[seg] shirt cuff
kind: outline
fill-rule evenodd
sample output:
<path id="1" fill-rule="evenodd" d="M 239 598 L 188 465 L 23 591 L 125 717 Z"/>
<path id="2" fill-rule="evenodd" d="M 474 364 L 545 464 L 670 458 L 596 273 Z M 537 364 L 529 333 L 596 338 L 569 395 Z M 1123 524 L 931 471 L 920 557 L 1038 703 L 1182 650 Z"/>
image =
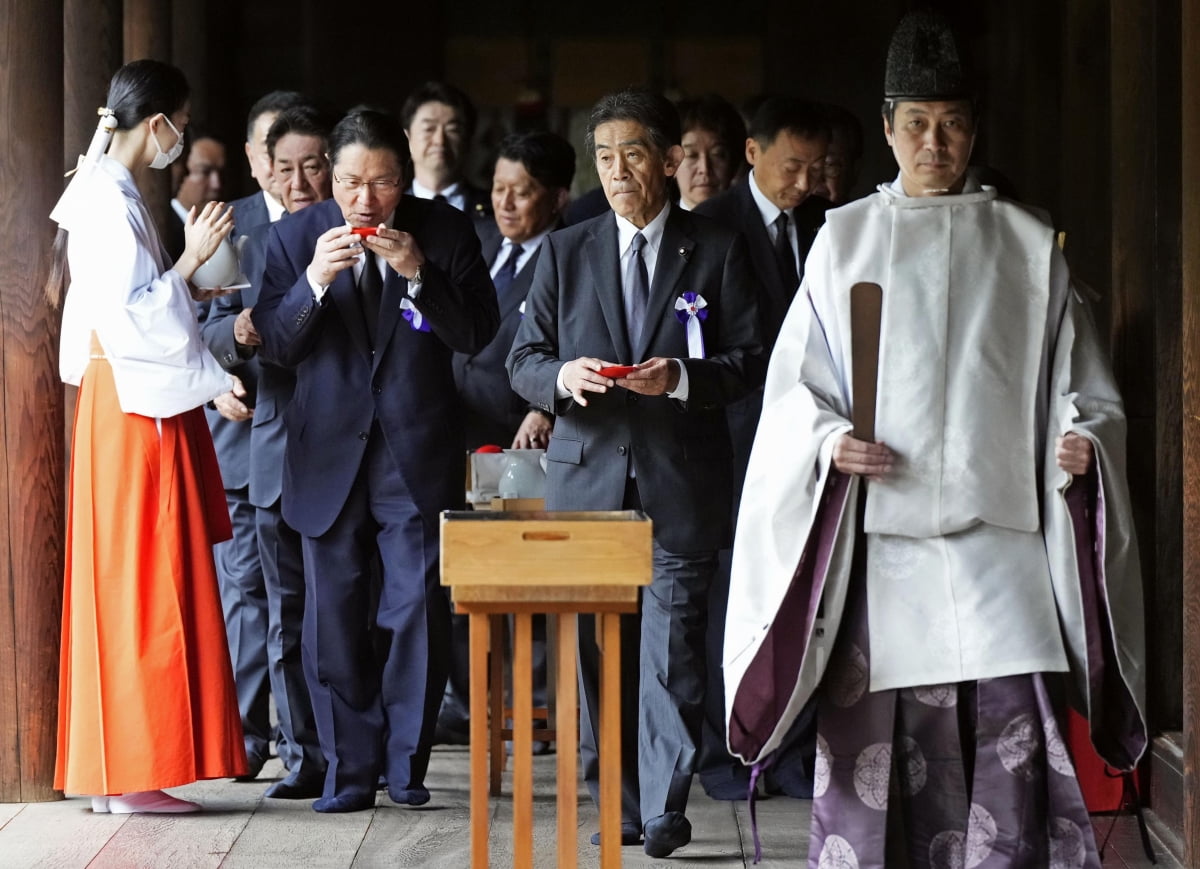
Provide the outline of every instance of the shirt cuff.
<path id="1" fill-rule="evenodd" d="M 555 393 L 556 399 L 566 399 L 571 397 L 571 391 L 565 386 L 564 381 L 565 363 L 559 370 L 556 378 Z"/>
<path id="2" fill-rule="evenodd" d="M 679 380 L 675 390 L 667 393 L 667 397 L 681 401 L 687 401 L 689 394 L 689 381 L 687 368 L 683 361 L 679 359 L 673 360 L 678 364 L 680 372 Z"/>
<path id="3" fill-rule="evenodd" d="M 313 295 L 314 301 L 320 304 L 324 296 L 328 290 L 328 285 L 322 286 L 313 280 L 310 273 L 306 270 L 305 274 Z"/>

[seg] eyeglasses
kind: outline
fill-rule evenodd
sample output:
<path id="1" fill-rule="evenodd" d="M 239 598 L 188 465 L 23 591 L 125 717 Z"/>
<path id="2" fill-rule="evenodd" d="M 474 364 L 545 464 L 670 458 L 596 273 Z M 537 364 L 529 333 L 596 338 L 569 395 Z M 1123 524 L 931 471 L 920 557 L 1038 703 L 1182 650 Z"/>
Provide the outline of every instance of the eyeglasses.
<path id="1" fill-rule="evenodd" d="M 400 179 L 381 179 L 368 181 L 352 176 L 338 177 L 335 173 L 332 179 L 347 191 L 353 193 L 367 187 L 377 195 L 385 195 L 400 189 Z"/>

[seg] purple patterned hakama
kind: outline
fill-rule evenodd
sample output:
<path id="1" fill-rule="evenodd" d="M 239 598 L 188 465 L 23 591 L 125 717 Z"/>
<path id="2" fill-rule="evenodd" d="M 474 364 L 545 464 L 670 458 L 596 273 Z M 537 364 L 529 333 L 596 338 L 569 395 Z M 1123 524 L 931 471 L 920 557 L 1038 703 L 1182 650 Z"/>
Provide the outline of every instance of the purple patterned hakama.
<path id="1" fill-rule="evenodd" d="M 866 606 L 861 581 L 852 581 L 851 597 L 823 684 L 818 691 L 818 745 L 808 866 L 812 869 L 1035 869 L 1099 869 L 1100 862 L 1090 821 L 1046 683 L 1062 674 L 1025 674 L 961 683 L 867 691 L 870 672 Z"/>

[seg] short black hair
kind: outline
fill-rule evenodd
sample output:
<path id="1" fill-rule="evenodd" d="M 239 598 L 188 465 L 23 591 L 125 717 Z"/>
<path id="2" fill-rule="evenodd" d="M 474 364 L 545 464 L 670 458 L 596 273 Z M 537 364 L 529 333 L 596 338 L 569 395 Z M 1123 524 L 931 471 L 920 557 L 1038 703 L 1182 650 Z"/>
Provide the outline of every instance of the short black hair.
<path id="1" fill-rule="evenodd" d="M 643 88 L 628 88 L 602 97 L 593 107 L 588 122 L 585 143 L 585 147 L 589 160 L 595 157 L 595 131 L 598 126 L 613 121 L 626 121 L 640 124 L 648 133 L 653 147 L 663 156 L 670 147 L 680 144 L 681 130 L 679 115 L 674 105 L 665 96 Z"/>
<path id="2" fill-rule="evenodd" d="M 831 132 L 828 114 L 820 104 L 800 98 L 787 96 L 772 96 L 761 103 L 754 113 L 749 125 L 749 136 L 764 147 L 768 146 L 784 131 L 803 138 L 831 138 Z"/>
<path id="3" fill-rule="evenodd" d="M 455 109 L 464 127 L 463 136 L 464 141 L 469 142 L 473 135 L 477 118 L 476 108 L 466 93 L 451 85 L 435 81 L 427 81 L 416 87 L 408 94 L 401 111 L 401 122 L 404 130 L 410 130 L 413 120 L 420 107 L 431 102 L 440 102 Z"/>
<path id="4" fill-rule="evenodd" d="M 521 163 L 529 174 L 547 189 L 563 188 L 569 190 L 574 176 L 576 155 L 573 146 L 564 138 L 554 133 L 542 131 L 522 134 L 510 134 L 501 141 L 498 147 L 497 157 Z"/>
<path id="5" fill-rule="evenodd" d="M 270 113 L 278 113 L 290 108 L 309 104 L 308 100 L 299 92 L 288 90 L 274 90 L 264 95 L 253 104 L 247 116 L 246 141 L 251 142 L 253 137 L 254 125 L 263 114 Z"/>
<path id="6" fill-rule="evenodd" d="M 130 62 L 121 67 L 112 77 L 107 95 L 107 107 L 114 113 L 119 131 L 134 129 L 143 120 L 160 113 L 169 117 L 183 107 L 189 98 L 190 91 L 184 72 L 173 66 L 156 60 L 144 59 Z"/>
<path id="7" fill-rule="evenodd" d="M 329 135 L 329 157 L 331 166 L 336 164 L 341 150 L 348 146 L 358 144 L 370 150 L 382 149 L 393 152 L 403 175 L 407 177 L 409 151 L 406 137 L 403 129 L 392 115 L 370 108 L 354 108 L 338 122 Z"/>
<path id="8" fill-rule="evenodd" d="M 746 133 L 746 127 L 741 115 L 734 106 L 722 97 L 715 94 L 707 94 L 680 100 L 677 104 L 677 109 L 680 116 L 682 134 L 695 129 L 703 129 L 712 132 L 728 152 L 731 159 L 738 165 L 744 162 Z"/>
<path id="9" fill-rule="evenodd" d="M 330 134 L 330 127 L 318 110 L 310 106 L 297 106 L 279 112 L 268 131 L 266 141 L 268 153 L 273 161 L 276 144 L 280 139 L 289 134 L 294 134 L 317 137 L 323 142 L 327 151 Z"/>

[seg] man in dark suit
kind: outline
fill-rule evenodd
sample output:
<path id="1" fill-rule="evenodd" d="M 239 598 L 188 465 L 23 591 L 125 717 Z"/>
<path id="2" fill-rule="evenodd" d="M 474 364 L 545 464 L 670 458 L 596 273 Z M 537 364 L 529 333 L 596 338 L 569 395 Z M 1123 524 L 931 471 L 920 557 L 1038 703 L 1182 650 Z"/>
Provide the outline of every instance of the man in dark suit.
<path id="1" fill-rule="evenodd" d="M 553 229 L 560 225 L 575 167 L 575 151 L 568 141 L 550 132 L 511 135 L 501 142 L 493 174 L 492 213 L 486 219 L 491 231 L 479 228 L 485 262 L 490 263 L 502 322 L 495 338 L 477 354 L 456 353 L 453 360 L 455 381 L 464 406 L 466 449 L 473 450 L 488 443 L 517 449 L 546 448 L 553 422 L 552 414 L 531 406 L 511 389 L 505 363 L 515 336 L 542 242 Z M 452 661 L 446 693 L 438 723 L 437 742 L 465 744 L 468 740 L 469 672 L 468 619 L 464 614 L 452 617 Z M 534 704 L 545 706 L 545 621 L 539 617 L 534 624 Z"/>
<path id="2" fill-rule="evenodd" d="M 803 276 L 805 259 L 830 203 L 813 194 L 823 179 L 823 166 L 830 139 L 827 115 L 820 105 L 791 97 L 772 97 L 760 104 L 751 121 L 745 148 L 751 171 L 743 182 L 697 206 L 696 211 L 744 233 L 760 288 L 759 307 L 764 347 L 768 356 Z M 710 673 L 699 775 L 707 793 L 717 799 L 746 799 L 750 772 L 726 751 L 723 681 L 719 672 Z M 788 745 L 766 777 L 768 790 L 796 797 L 811 797 L 815 731 L 811 717 L 802 716 Z M 762 392 L 760 388 L 727 410 L 734 451 L 734 516 L 761 410 Z M 720 662 L 729 577 L 729 550 L 724 550 L 711 599 L 708 646 L 710 670 Z"/>
<path id="3" fill-rule="evenodd" d="M 219 435 L 245 456 L 247 483 L 239 493 L 249 504 L 260 571 L 260 585 L 246 590 L 243 598 L 260 605 L 257 642 L 275 699 L 278 717 L 277 751 L 289 775 L 269 787 L 264 795 L 273 798 L 315 798 L 322 792 L 326 766 L 320 750 L 301 659 L 304 582 L 300 537 L 282 518 L 280 504 L 285 437 L 284 413 L 294 390 L 294 371 L 269 364 L 261 365 L 256 354 L 261 340 L 250 318 L 262 285 L 267 235 L 272 221 L 265 220 L 249 229 L 241 245 L 242 266 L 252 286 L 216 299 L 201 331 L 206 343 L 223 366 L 242 379 L 250 394 L 242 398 L 228 395 L 217 399 L 222 418 L 212 426 L 216 442 Z M 328 127 L 312 107 L 293 107 L 271 114 L 275 118 L 265 140 L 273 168 L 272 179 L 288 215 L 331 196 L 328 160 Z"/>
<path id="4" fill-rule="evenodd" d="M 238 780 L 255 780 L 269 756 L 271 739 L 270 704 L 271 687 L 268 658 L 269 608 L 256 528 L 256 510 L 251 502 L 250 413 L 259 378 L 256 360 L 243 358 L 229 348 L 214 345 L 214 334 L 232 331 L 232 320 L 214 330 L 209 322 L 220 306 L 241 305 L 241 293 L 197 305 L 205 342 L 224 367 L 239 378 L 243 389 L 217 397 L 205 411 L 220 466 L 233 529 L 233 538 L 213 546 L 247 754 L 247 774 Z M 257 227 L 264 226 L 284 213 L 283 205 L 268 190 L 271 175 L 257 158 L 257 137 L 261 137 L 264 150 L 267 130 L 278 111 L 303 99 L 293 92 L 272 92 L 256 102 L 248 117 L 246 155 L 252 174 L 263 190 L 231 202 L 235 225 L 230 239 L 243 253 L 243 274 L 247 273 L 245 258 L 247 240 Z M 209 137 L 198 137 L 188 157 L 187 172 L 171 205 L 177 216 L 195 203 L 219 197 L 221 172 L 224 168 L 224 146 Z M 286 734 L 276 734 L 276 747 L 281 756 L 289 754 Z"/>
<path id="5" fill-rule="evenodd" d="M 495 292 L 469 219 L 449 206 L 403 195 L 406 146 L 402 127 L 386 114 L 366 109 L 352 112 L 340 121 L 329 137 L 334 199 L 314 205 L 271 227 L 261 295 L 252 316 L 266 361 L 296 368 L 296 390 L 288 411 L 282 501 L 284 519 L 302 535 L 306 591 L 303 639 L 304 664 L 327 770 L 324 793 L 313 808 L 324 813 L 371 808 L 380 772 L 386 774 L 389 796 L 400 805 L 422 805 L 430 799 L 424 782 L 436 716 L 445 685 L 449 608 L 439 580 L 439 512 L 463 505 L 462 425 L 450 362 L 453 351 L 476 352 L 494 337 L 499 321 Z M 377 609 L 372 600 L 372 572 L 378 562 L 381 579 Z M 373 633 L 367 626 L 373 607 L 376 612 Z"/>
<path id="6" fill-rule="evenodd" d="M 740 235 L 669 204 L 666 185 L 681 160 L 679 117 L 670 102 L 656 94 L 633 89 L 605 97 L 592 109 L 586 150 L 592 155 L 613 211 L 550 235 L 544 243 L 508 365 L 514 388 L 532 403 L 557 415 L 548 449 L 547 508 L 557 510 L 644 509 L 654 522 L 654 579 L 644 592 L 639 615 L 626 618 L 622 627 L 622 839 L 636 845 L 644 829 L 646 854 L 660 858 L 691 841 L 691 825 L 684 815 L 703 714 L 706 599 L 719 547 L 730 540 L 731 448 L 723 408 L 758 384 L 763 376 L 753 274 Z M 597 755 L 598 653 L 592 619 L 580 619 L 581 748 L 584 777 L 596 798 L 600 759 Z M 637 362 L 634 372 L 613 378 L 599 372 L 608 365 Z"/>
<path id="7" fill-rule="evenodd" d="M 475 107 L 467 95 L 453 86 L 440 82 L 431 81 L 421 84 L 407 96 L 401 112 L 401 118 L 408 140 L 414 174 L 406 193 L 424 199 L 440 199 L 477 219 L 486 218 L 490 210 L 490 198 L 488 192 L 472 186 L 465 178 L 466 159 L 474 133 L 477 115 Z"/>

